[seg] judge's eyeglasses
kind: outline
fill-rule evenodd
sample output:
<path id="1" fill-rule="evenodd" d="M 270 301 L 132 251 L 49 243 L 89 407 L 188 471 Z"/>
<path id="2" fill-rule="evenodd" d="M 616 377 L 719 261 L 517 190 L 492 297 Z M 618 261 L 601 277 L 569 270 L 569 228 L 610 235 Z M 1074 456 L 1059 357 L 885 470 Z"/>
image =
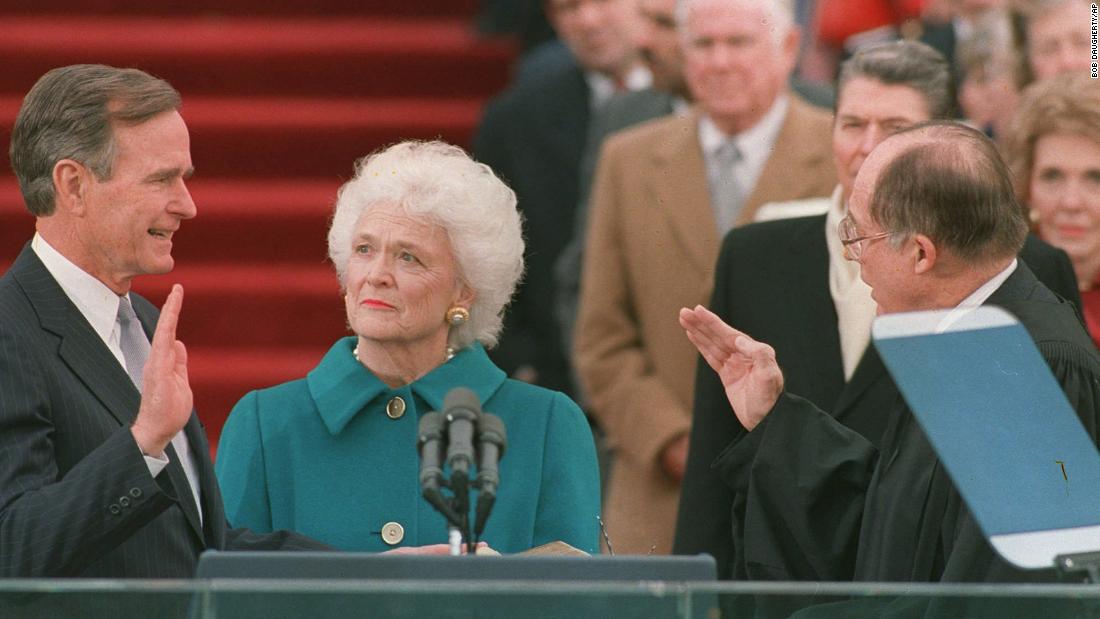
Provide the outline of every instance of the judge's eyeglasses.
<path id="1" fill-rule="evenodd" d="M 883 232 L 871 235 L 857 236 L 858 234 L 855 223 L 849 215 L 843 218 L 838 225 L 837 232 L 842 245 L 844 258 L 853 261 L 860 261 L 866 243 L 890 236 L 892 232 Z"/>

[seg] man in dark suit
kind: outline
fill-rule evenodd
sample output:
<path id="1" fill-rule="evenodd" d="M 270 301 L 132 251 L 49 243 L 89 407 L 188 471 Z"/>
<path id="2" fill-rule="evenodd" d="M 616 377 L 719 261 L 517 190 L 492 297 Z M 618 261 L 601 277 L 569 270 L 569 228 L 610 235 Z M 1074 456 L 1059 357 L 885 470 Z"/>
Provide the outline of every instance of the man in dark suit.
<path id="1" fill-rule="evenodd" d="M 683 61 L 675 15 L 676 0 L 638 0 L 639 21 L 635 35 L 635 44 L 639 56 L 652 75 L 652 86 L 641 90 L 617 93 L 592 114 L 585 145 L 580 161 L 578 201 L 574 215 L 572 236 L 554 265 L 556 292 L 554 309 L 560 325 L 565 351 L 571 348 L 577 311 L 584 240 L 588 217 L 588 204 L 600 150 L 605 139 L 613 133 L 672 113 L 678 109 L 686 112 L 691 97 L 683 74 Z"/>
<path id="2" fill-rule="evenodd" d="M 155 307 L 129 290 L 133 277 L 172 270 L 171 237 L 197 211 L 184 182 L 192 173 L 188 131 L 179 113 L 180 96 L 169 84 L 140 71 L 95 65 L 77 65 L 49 71 L 26 96 L 12 131 L 11 160 L 29 211 L 37 218 L 36 234 L 0 282 L 0 515 L 0 576 L 43 577 L 72 576 L 113 578 L 190 577 L 203 549 L 257 549 L 326 548 L 322 544 L 285 532 L 262 536 L 228 528 L 203 431 L 193 410 L 184 346 L 175 339 L 183 288 L 174 287 L 159 318 Z"/>
<path id="3" fill-rule="evenodd" d="M 515 190 L 525 220 L 524 229 L 527 244 L 525 277 L 505 318 L 505 327 L 498 347 L 490 355 L 511 376 L 568 393 L 573 393 L 571 371 L 554 314 L 553 264 L 572 236 L 574 210 L 578 201 L 578 165 L 584 148 L 591 114 L 618 90 L 646 87 L 649 75 L 638 62 L 631 35 L 636 18 L 635 0 L 545 0 L 544 7 L 562 42 L 548 43 L 530 52 L 521 65 L 514 85 L 488 104 L 473 143 L 473 155 L 491 167 Z"/>
<path id="4" fill-rule="evenodd" d="M 726 324 L 702 307 L 681 311 L 681 324 L 723 384 L 730 413 L 742 429 L 713 464 L 720 477 L 744 502 L 743 543 L 736 560 L 749 578 L 896 581 L 990 581 L 1051 579 L 1053 570 L 1025 573 L 998 558 L 979 530 L 920 427 L 902 399 L 877 409 L 886 429 L 874 441 L 786 388 L 774 350 Z M 847 258 L 859 265 L 861 277 L 872 289 L 880 314 L 935 309 L 955 309 L 947 320 L 985 304 L 999 305 L 1017 316 L 1030 334 L 1094 442 L 1100 420 L 1100 359 L 1073 306 L 1050 292 L 1017 257 L 1027 233 L 1026 219 L 1013 194 L 1011 176 L 992 143 L 976 129 L 943 121 L 917 125 L 887 139 L 868 157 L 854 182 L 847 217 L 837 231 Z"/>
<path id="5" fill-rule="evenodd" d="M 888 418 L 880 413 L 896 401 L 898 393 L 868 338 L 876 304 L 859 275 L 858 265 L 843 259 L 835 228 L 843 218 L 855 175 L 874 147 L 894 131 L 930 118 L 951 118 L 954 106 L 948 63 L 938 52 L 916 42 L 896 42 L 865 48 L 844 63 L 839 80 L 839 95 L 833 134 L 833 149 L 840 183 L 832 198 L 821 200 L 825 215 L 762 223 L 734 230 L 724 240 L 715 273 L 715 290 L 709 308 L 728 324 L 773 347 L 789 390 L 809 400 L 877 446 Z M 691 445 L 678 516 L 675 551 L 682 554 L 709 553 L 717 557 L 722 578 L 745 578 L 732 560 L 741 535 L 732 527 L 745 505 L 711 466 L 722 450 L 742 431 L 729 409 L 724 388 L 717 375 L 703 362 L 697 372 Z M 1072 267 L 1064 253 L 1029 235 L 1019 256 L 1046 285 L 1068 299 L 1079 300 Z"/>

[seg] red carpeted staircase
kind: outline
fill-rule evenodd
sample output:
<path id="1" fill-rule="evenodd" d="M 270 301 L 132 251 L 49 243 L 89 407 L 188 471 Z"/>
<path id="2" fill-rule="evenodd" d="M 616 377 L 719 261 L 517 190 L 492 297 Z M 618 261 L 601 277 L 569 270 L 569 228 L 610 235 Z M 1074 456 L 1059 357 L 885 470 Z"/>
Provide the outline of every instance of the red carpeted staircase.
<path id="1" fill-rule="evenodd" d="M 52 7 L 20 0 L 0 0 L 0 138 L 0 272 L 4 272 L 33 232 L 33 219 L 24 209 L 8 160 L 9 134 L 22 97 L 40 75 L 53 66 L 89 62 L 138 67 L 169 80 L 184 96 L 182 113 L 190 128 L 196 176 L 190 184 L 199 217 L 184 223 L 174 239 L 175 272 L 137 279 L 135 289 L 160 305 L 172 283 L 181 282 L 186 292 L 179 337 L 189 346 L 191 380 L 197 407 L 214 445 L 231 406 L 248 391 L 305 375 L 335 339 L 347 333 L 340 290 L 326 255 L 327 222 L 338 185 L 350 177 L 354 160 L 381 146 L 406 138 L 440 138 L 466 147 L 486 99 L 505 85 L 513 49 L 507 43 L 478 41 L 470 25 L 479 0 L 230 0 L 146 0 L 70 0 Z"/>

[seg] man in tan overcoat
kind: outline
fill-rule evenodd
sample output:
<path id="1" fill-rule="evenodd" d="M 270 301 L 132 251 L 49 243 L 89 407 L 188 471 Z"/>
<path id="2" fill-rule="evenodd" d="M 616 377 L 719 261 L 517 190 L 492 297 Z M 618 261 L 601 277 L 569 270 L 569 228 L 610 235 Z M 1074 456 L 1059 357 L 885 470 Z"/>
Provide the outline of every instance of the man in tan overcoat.
<path id="1" fill-rule="evenodd" d="M 698 106 L 688 115 L 661 118 L 612 136 L 603 148 L 593 189 L 575 344 L 575 361 L 592 410 L 615 452 L 603 518 L 616 554 L 669 553 L 671 548 L 680 484 L 686 461 L 696 354 L 677 323 L 678 309 L 708 301 L 720 239 L 730 227 L 752 221 L 753 213 L 764 203 L 828 195 L 837 182 L 830 149 L 831 116 L 789 93 L 786 86 L 796 60 L 799 38 L 789 0 L 681 0 L 677 15 L 688 83 Z"/>

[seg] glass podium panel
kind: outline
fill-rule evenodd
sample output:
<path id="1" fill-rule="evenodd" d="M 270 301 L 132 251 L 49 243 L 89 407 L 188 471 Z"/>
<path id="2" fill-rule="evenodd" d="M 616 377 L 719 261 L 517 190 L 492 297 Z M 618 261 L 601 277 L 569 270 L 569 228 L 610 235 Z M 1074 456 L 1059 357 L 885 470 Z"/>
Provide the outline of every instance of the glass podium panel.
<path id="1" fill-rule="evenodd" d="M 949 585 L 870 583 L 732 583 L 474 581 L 247 580 L 135 581 L 9 579 L 0 581 L 0 618 L 219 619 L 343 618 L 350 617 L 393 618 L 494 619 L 498 618 L 625 619 L 671 618 L 700 619 L 793 617 L 800 619 L 884 617 L 901 618 L 1009 617 L 1066 618 L 1100 617 L 1100 585 Z"/>

